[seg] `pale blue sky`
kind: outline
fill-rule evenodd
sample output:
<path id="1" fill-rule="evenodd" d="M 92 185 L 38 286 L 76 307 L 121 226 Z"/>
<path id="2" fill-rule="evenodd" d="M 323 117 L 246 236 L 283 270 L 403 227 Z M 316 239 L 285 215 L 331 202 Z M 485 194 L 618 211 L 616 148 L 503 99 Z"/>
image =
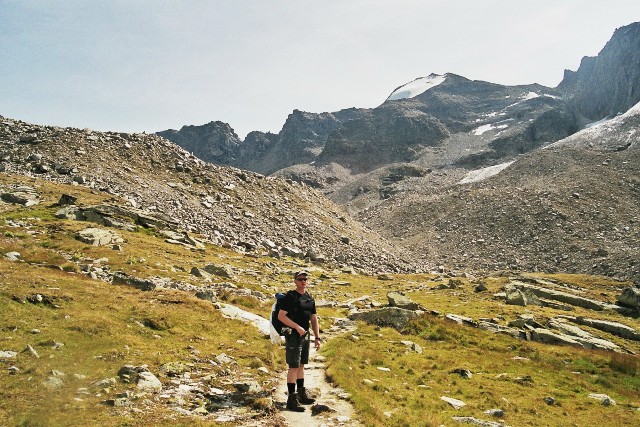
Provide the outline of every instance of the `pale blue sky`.
<path id="1" fill-rule="evenodd" d="M 472 79 L 504 84 L 538 83 L 554 87 L 561 81 L 564 68 L 576 70 L 583 55 L 596 56 L 617 27 L 640 20 L 640 1 L 540 0 L 391 0 L 288 0 L 199 0 L 185 1 L 151 0 L 0 0 L 0 115 L 34 123 L 118 131 L 155 131 L 218 120 L 229 123 L 241 137 L 251 130 L 278 132 L 292 109 L 314 112 L 334 111 L 350 107 L 373 107 L 379 105 L 395 88 L 418 77 L 451 72 Z"/>

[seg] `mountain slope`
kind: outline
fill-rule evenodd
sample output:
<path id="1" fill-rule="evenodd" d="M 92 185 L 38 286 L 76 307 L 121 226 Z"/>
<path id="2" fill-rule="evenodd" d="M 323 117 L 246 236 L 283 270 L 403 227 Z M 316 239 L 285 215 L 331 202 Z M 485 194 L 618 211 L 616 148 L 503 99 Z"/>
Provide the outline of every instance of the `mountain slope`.
<path id="1" fill-rule="evenodd" d="M 624 112 L 640 101 L 640 23 L 634 23 L 617 29 L 610 40 L 596 57 L 583 57 L 579 68 L 575 73 L 566 69 L 564 78 L 557 89 L 565 93 L 580 115 L 590 122 L 596 121 L 606 117 L 611 117 Z"/>
<path id="2" fill-rule="evenodd" d="M 517 269 L 551 271 L 584 272 L 630 278 L 640 281 L 640 263 L 636 260 L 640 241 L 640 131 L 640 108 L 636 107 L 623 116 L 582 131 L 549 147 L 523 156 L 496 175 L 480 181 L 465 184 L 453 183 L 443 192 L 403 194 L 361 214 L 361 220 L 419 254 L 429 263 L 451 265 L 461 268 L 492 269 Z"/>
<path id="3" fill-rule="evenodd" d="M 266 251 L 276 256 L 287 255 L 340 265 L 346 264 L 369 271 L 412 269 L 411 262 L 396 255 L 402 252 L 360 225 L 318 193 L 305 185 L 234 169 L 205 163 L 172 143 L 155 135 L 108 133 L 77 129 L 35 125 L 0 117 L 0 140 L 2 144 L 2 171 L 37 177 L 65 183 L 74 182 L 127 199 L 131 206 L 154 212 L 176 223 L 185 230 L 202 234 L 213 242 L 241 251 Z"/>

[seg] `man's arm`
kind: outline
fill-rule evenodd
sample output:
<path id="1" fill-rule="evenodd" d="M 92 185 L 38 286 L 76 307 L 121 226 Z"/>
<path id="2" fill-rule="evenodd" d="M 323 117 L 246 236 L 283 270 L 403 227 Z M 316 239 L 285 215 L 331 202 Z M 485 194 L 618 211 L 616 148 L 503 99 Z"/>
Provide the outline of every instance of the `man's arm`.
<path id="1" fill-rule="evenodd" d="M 312 314 L 310 318 L 310 320 L 315 339 L 315 346 L 317 350 L 320 346 L 320 345 L 319 324 L 318 319 L 316 314 Z"/>
<path id="2" fill-rule="evenodd" d="M 297 331 L 300 336 L 303 336 L 307 331 L 288 317 L 287 314 L 288 312 L 282 309 L 280 309 L 278 313 L 278 320 L 279 320 L 285 325 Z M 315 334 L 315 330 L 314 328 L 314 332 Z"/>

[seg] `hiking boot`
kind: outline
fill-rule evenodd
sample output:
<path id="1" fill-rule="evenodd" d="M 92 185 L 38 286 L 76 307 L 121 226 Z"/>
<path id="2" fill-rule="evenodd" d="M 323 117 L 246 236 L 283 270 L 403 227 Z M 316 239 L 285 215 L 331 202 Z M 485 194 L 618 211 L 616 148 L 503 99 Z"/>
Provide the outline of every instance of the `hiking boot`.
<path id="1" fill-rule="evenodd" d="M 287 401 L 286 408 L 288 410 L 296 412 L 304 412 L 305 408 L 301 407 L 299 404 L 298 399 L 296 394 L 290 394 Z"/>
<path id="2" fill-rule="evenodd" d="M 316 399 L 309 397 L 307 393 L 306 388 L 302 388 L 298 390 L 297 395 L 299 403 L 304 405 L 313 404 L 316 400 Z"/>

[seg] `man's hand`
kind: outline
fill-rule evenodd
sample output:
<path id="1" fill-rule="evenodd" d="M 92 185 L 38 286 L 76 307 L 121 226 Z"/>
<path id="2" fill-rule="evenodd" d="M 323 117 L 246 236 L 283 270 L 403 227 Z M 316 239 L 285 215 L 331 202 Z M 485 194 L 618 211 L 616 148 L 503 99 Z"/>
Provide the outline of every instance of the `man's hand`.
<path id="1" fill-rule="evenodd" d="M 303 336 L 308 332 L 305 329 L 298 325 L 298 328 L 297 326 L 296 331 L 300 334 L 298 335 Z"/>
<path id="2" fill-rule="evenodd" d="M 315 349 L 318 350 L 319 350 L 319 349 L 321 345 L 321 339 L 317 337 L 316 337 L 314 341 Z"/>

